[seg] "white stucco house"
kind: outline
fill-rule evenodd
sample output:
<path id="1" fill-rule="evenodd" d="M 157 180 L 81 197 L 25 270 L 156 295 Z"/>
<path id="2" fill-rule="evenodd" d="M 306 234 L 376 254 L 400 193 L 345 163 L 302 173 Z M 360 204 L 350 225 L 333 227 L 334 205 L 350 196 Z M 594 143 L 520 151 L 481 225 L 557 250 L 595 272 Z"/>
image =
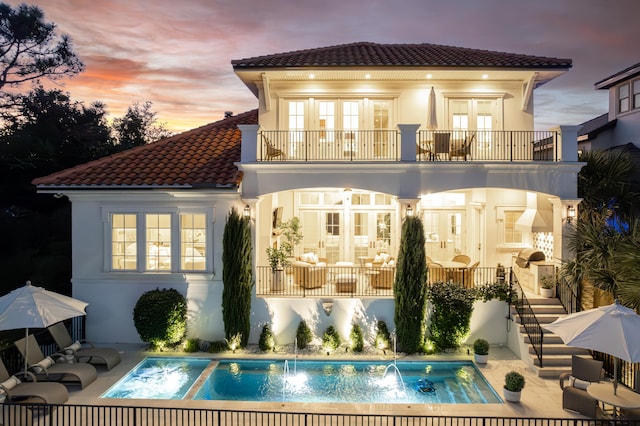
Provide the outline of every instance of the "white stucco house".
<path id="1" fill-rule="evenodd" d="M 568 227 L 577 206 L 577 126 L 567 126 L 534 132 L 534 89 L 570 70 L 571 60 L 426 44 L 377 44 L 364 42 L 232 60 L 233 71 L 256 97 L 256 110 L 234 115 L 179 135 L 34 180 L 39 192 L 65 195 L 72 202 L 73 296 L 88 302 L 87 337 L 98 342 L 139 343 L 131 311 L 142 292 L 158 288 L 178 288 L 188 299 L 190 337 L 211 341 L 225 338 L 221 311 L 222 275 L 222 238 L 226 218 L 232 206 L 250 217 L 253 234 L 255 285 L 250 342 L 257 342 L 262 324 L 271 323 L 279 343 L 292 342 L 300 319 L 305 317 L 319 335 L 331 323 L 345 334 L 353 321 L 361 321 L 365 327 L 382 318 L 393 329 L 393 290 L 387 285 L 393 278 L 402 220 L 408 214 L 419 215 L 424 221 L 427 254 L 432 261 L 446 264 L 461 253 L 477 264 L 469 285 L 482 282 L 482 269 L 511 264 L 513 253 L 526 248 L 543 252 L 550 262 L 566 258 Z M 301 220 L 303 240 L 294 250 L 297 258 L 277 287 L 267 261 L 266 248 L 281 244 L 280 224 L 295 216 Z M 504 326 L 504 312 L 488 312 L 473 321 L 497 321 Z M 493 344 L 507 341 L 504 331 L 484 330 Z"/>

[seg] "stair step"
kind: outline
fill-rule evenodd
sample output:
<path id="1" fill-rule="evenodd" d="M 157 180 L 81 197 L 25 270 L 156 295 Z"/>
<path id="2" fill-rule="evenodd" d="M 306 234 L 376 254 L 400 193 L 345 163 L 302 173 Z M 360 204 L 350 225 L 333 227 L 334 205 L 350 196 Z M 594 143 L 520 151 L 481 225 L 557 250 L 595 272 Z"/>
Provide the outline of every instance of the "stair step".
<path id="1" fill-rule="evenodd" d="M 571 362 L 572 360 L 571 355 L 543 355 L 543 365 L 546 367 L 571 367 Z M 539 360 L 535 356 L 533 359 L 534 365 L 539 366 L 540 364 Z"/>
<path id="2" fill-rule="evenodd" d="M 571 373 L 571 368 L 557 366 L 557 367 L 552 366 L 550 367 L 544 366 L 546 367 L 540 367 L 536 365 L 534 368 L 536 370 L 538 377 L 550 379 L 553 378 L 558 379 L 561 374 L 566 373 Z"/>
<path id="3" fill-rule="evenodd" d="M 543 343 L 546 347 L 547 344 L 564 344 L 564 343 L 560 337 L 554 334 L 549 333 L 545 332 L 543 338 Z M 519 332 L 523 335 L 524 343 L 530 344 L 531 342 L 529 337 L 526 333 L 524 329 L 524 326 L 520 326 Z"/>
<path id="4" fill-rule="evenodd" d="M 547 356 L 558 355 L 565 355 L 578 354 L 582 355 L 589 354 L 589 351 L 585 349 L 570 347 L 563 344 L 551 344 L 543 343 L 543 356 L 545 360 Z M 530 345 L 529 350 L 529 354 L 535 354 L 534 348 Z"/>
<path id="5" fill-rule="evenodd" d="M 532 305 L 532 310 L 536 315 L 541 314 L 556 314 L 560 316 L 566 315 L 565 309 L 560 305 Z"/>
<path id="6" fill-rule="evenodd" d="M 530 305 L 534 306 L 535 305 L 555 305 L 562 306 L 561 302 L 556 298 L 531 297 L 527 297 L 527 301 L 528 300 Z"/>
<path id="7" fill-rule="evenodd" d="M 542 325 L 551 323 L 564 315 L 554 314 L 535 314 L 536 318 L 538 322 Z M 516 319 L 517 323 L 521 323 L 520 317 L 518 315 Z"/>

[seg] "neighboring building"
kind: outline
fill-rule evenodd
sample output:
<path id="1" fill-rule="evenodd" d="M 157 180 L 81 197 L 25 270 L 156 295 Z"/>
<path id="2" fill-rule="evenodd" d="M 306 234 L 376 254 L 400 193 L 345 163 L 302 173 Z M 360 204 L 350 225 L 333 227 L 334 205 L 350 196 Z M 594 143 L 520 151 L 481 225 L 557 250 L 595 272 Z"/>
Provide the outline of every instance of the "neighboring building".
<path id="1" fill-rule="evenodd" d="M 221 308 L 222 280 L 222 234 L 231 207 L 251 216 L 256 282 L 250 342 L 256 342 L 263 324 L 271 323 L 279 343 L 292 342 L 300 318 L 306 318 L 320 335 L 328 324 L 338 324 L 344 338 L 354 318 L 370 329 L 378 318 L 386 321 L 393 330 L 393 297 L 388 284 L 393 278 L 403 216 L 419 214 L 424 222 L 428 257 L 447 261 L 457 254 L 466 254 L 482 268 L 511 263 L 513 253 L 527 247 L 544 252 L 549 260 L 567 259 L 568 214 L 577 204 L 577 127 L 570 126 L 548 131 L 534 131 L 533 89 L 569 71 L 570 60 L 425 44 L 395 44 L 356 43 L 231 61 L 234 71 L 258 99 L 258 110 L 235 115 L 188 132 L 35 180 L 38 192 L 64 194 L 72 202 L 73 295 L 89 303 L 87 320 L 88 337 L 102 342 L 140 342 L 132 321 L 132 310 L 141 293 L 156 288 L 175 287 L 189 298 L 189 336 L 211 341 L 224 338 Z M 299 216 L 304 237 L 295 253 L 308 261 L 288 268 L 284 285 L 275 289 L 265 250 L 281 243 L 280 222 Z M 491 343 L 505 343 L 505 331 L 485 330 Z M 368 266 L 377 259 L 384 268 Z M 494 314 L 504 325 L 503 311 Z M 472 282 L 483 284 L 480 274 Z"/>
<path id="2" fill-rule="evenodd" d="M 578 134 L 578 147 L 579 151 L 598 150 L 604 150 L 616 147 L 628 151 L 637 157 L 640 146 L 640 62 L 595 83 L 596 89 L 609 90 L 609 112 L 582 124 Z"/>

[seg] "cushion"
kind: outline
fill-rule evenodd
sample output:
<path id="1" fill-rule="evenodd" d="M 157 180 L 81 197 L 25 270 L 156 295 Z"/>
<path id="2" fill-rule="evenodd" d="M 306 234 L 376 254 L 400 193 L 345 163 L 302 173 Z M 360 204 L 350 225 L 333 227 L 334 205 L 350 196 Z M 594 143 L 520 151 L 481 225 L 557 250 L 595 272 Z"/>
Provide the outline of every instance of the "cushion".
<path id="1" fill-rule="evenodd" d="M 387 266 L 390 267 L 394 267 L 395 265 L 395 260 L 391 259 L 387 262 Z"/>
<path id="2" fill-rule="evenodd" d="M 300 256 L 300 260 L 309 263 L 314 264 L 318 262 L 318 258 L 316 254 L 309 252 L 311 253 L 306 253 Z"/>
<path id="3" fill-rule="evenodd" d="M 357 275 L 351 274 L 339 274 L 334 277 L 334 282 L 337 284 L 357 283 Z"/>
<path id="4" fill-rule="evenodd" d="M 37 373 L 44 373 L 48 367 L 49 367 L 55 363 L 55 361 L 50 357 L 46 357 L 46 358 L 39 362 L 31 366 Z"/>
<path id="5" fill-rule="evenodd" d="M 17 386 L 17 385 L 21 383 L 21 382 L 17 377 L 13 376 L 10 377 L 10 378 L 1 383 L 0 384 L 4 389 L 10 390 Z"/>
<path id="6" fill-rule="evenodd" d="M 306 267 L 311 266 L 311 263 L 306 262 L 299 260 L 297 260 L 293 262 L 293 265 L 296 266 Z"/>
<path id="7" fill-rule="evenodd" d="M 77 341 L 71 345 L 67 347 L 64 348 L 65 352 L 68 351 L 74 353 L 78 351 L 81 347 L 81 343 Z"/>
<path id="8" fill-rule="evenodd" d="M 381 263 L 385 261 L 382 255 L 376 255 L 373 260 L 374 263 Z"/>
<path id="9" fill-rule="evenodd" d="M 591 383 L 591 382 L 579 379 L 573 376 L 569 376 L 569 385 L 574 387 L 578 389 L 586 390 L 587 388 Z"/>

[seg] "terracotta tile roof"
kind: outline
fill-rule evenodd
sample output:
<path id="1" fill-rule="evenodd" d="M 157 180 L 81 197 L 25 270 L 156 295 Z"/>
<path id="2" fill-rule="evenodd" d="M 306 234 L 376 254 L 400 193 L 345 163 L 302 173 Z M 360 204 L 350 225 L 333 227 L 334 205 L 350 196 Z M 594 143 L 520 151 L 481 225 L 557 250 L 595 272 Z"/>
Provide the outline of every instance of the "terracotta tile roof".
<path id="1" fill-rule="evenodd" d="M 571 59 L 561 59 L 457 47 L 438 45 L 425 43 L 421 44 L 381 44 L 366 42 L 348 44 L 282 53 L 243 59 L 233 60 L 232 64 L 235 70 L 244 69 L 280 67 L 332 67 L 355 66 L 378 66 L 469 67 L 504 68 L 542 68 L 546 69 L 569 68 L 573 65 Z"/>
<path id="2" fill-rule="evenodd" d="M 188 131 L 160 141 L 128 150 L 46 176 L 34 180 L 33 184 L 40 189 L 64 188 L 69 189 L 157 187 L 235 187 L 241 183 L 242 175 L 233 162 L 240 162 L 241 148 L 241 134 L 237 124 L 258 124 L 257 109 L 241 114 Z"/>

